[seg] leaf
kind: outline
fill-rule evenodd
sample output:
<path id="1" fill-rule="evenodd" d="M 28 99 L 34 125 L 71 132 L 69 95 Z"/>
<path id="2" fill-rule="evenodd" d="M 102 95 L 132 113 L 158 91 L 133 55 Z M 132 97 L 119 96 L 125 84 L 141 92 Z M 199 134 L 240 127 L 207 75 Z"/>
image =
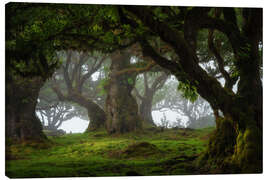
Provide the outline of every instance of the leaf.
<path id="1" fill-rule="evenodd" d="M 188 99 L 193 102 L 195 102 L 198 97 L 198 95 L 196 87 L 191 85 L 188 83 L 179 82 L 178 89 L 179 90 L 184 93 L 182 95 L 182 96 L 187 99 Z"/>

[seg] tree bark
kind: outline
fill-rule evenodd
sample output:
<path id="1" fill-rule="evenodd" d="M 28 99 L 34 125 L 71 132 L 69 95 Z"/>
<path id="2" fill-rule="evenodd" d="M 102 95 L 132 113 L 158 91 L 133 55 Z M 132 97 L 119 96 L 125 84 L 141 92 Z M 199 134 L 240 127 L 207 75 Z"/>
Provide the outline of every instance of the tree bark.
<path id="1" fill-rule="evenodd" d="M 108 133 L 123 133 L 127 132 L 136 131 L 142 129 L 142 124 L 141 119 L 138 114 L 138 106 L 135 99 L 131 94 L 132 89 L 134 88 L 135 82 L 136 74 L 128 75 L 124 73 L 117 76 L 117 72 L 127 68 L 130 64 L 130 55 L 126 52 L 117 52 L 111 57 L 112 61 L 110 71 L 109 81 L 105 88 L 107 92 L 106 107 L 106 113 L 107 119 L 106 126 Z"/>
<path id="2" fill-rule="evenodd" d="M 25 141 L 32 141 L 41 142 L 47 140 L 46 136 L 42 133 L 42 126 L 40 121 L 36 115 L 35 110 L 40 89 L 44 85 L 44 80 L 38 77 L 30 78 L 24 78 L 17 76 L 12 78 L 6 79 L 6 123 L 6 139 L 13 141 L 13 140 L 22 142 Z"/>
<path id="3" fill-rule="evenodd" d="M 148 94 L 150 95 L 146 95 L 143 99 L 140 105 L 139 109 L 139 113 L 143 120 L 143 121 L 146 125 L 155 126 L 155 124 L 152 117 L 152 105 L 153 95 L 155 94 Z"/>

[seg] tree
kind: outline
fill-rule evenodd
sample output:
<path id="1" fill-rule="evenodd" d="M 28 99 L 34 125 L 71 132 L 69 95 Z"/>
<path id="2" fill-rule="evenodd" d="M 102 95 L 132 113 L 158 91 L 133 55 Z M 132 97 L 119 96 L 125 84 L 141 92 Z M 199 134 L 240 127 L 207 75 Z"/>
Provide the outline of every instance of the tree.
<path id="1" fill-rule="evenodd" d="M 149 87 L 150 82 L 147 73 L 143 73 L 143 85 L 144 87 L 139 90 L 135 86 L 134 90 L 136 98 L 137 97 L 139 104 L 139 113 L 142 118 L 143 118 L 144 122 L 150 125 L 155 125 L 152 116 L 152 107 L 153 99 L 155 94 L 165 83 L 168 77 L 168 75 L 166 72 L 162 72 L 161 75 L 158 76 L 154 79 L 150 76 L 151 81 L 152 79 L 152 83 Z M 143 90 L 143 92 L 139 92 Z"/>
<path id="2" fill-rule="evenodd" d="M 57 57 L 56 52 L 62 50 L 74 49 L 88 51 L 98 50 L 106 52 L 111 52 L 116 49 L 126 47 L 133 42 L 127 41 L 119 43 L 114 43 L 118 40 L 112 34 L 116 28 L 115 24 L 115 9 L 111 6 L 104 6 L 101 10 L 99 6 L 93 5 L 87 6 L 81 5 L 48 4 L 44 3 L 8 3 L 6 6 L 6 51 L 6 131 L 6 135 L 7 139 L 14 139 L 20 141 L 26 140 L 43 142 L 47 140 L 42 132 L 41 123 L 35 115 L 35 109 L 39 90 L 45 82 L 53 73 L 61 63 Z M 20 92 L 16 91 L 21 95 L 15 95 L 12 89 L 17 89 L 20 87 Z M 125 37 L 121 33 L 118 37 Z M 34 88 L 32 88 L 34 82 L 36 82 Z"/>
<path id="3" fill-rule="evenodd" d="M 217 126 L 216 135 L 212 137 L 207 151 L 205 155 L 205 159 L 217 163 L 220 168 L 232 163 L 240 168 L 236 171 L 247 172 L 262 172 L 262 86 L 260 69 L 262 64 L 260 53 L 260 45 L 262 38 L 262 9 L 245 8 L 240 10 L 234 8 L 191 8 L 151 7 L 125 6 L 127 14 L 131 13 L 141 21 L 141 24 L 136 23 L 131 17 L 125 16 L 135 28 L 144 26 L 146 32 L 150 32 L 159 37 L 173 49 L 179 58 L 174 62 L 158 54 L 154 47 L 149 43 L 149 39 L 142 37 L 141 44 L 145 55 L 150 56 L 159 65 L 171 71 L 177 78 L 181 82 L 185 84 L 184 89 L 189 91 L 196 90 L 202 97 L 208 101 L 214 110 L 217 120 Z M 227 38 L 232 50 L 233 55 L 233 59 L 232 63 L 237 71 L 239 79 L 237 93 L 234 93 L 229 86 L 223 88 L 220 83 L 203 69 L 199 64 L 199 57 L 196 53 L 197 45 L 197 34 L 201 29 L 218 30 Z M 222 63 L 219 63 L 219 69 L 227 84 L 232 78 L 223 73 Z M 214 13 L 215 9 L 220 10 L 223 18 Z M 217 116 L 218 109 L 223 112 L 224 118 Z M 220 157 L 223 161 L 221 163 L 217 161 Z M 216 56 L 217 61 L 223 60 Z M 244 24 L 239 24 L 240 18 Z M 225 152 L 224 145 L 227 149 Z"/>
<path id="4" fill-rule="evenodd" d="M 38 18 L 34 16 L 39 12 L 47 11 L 47 9 L 40 10 L 42 9 L 39 7 L 33 8 L 34 6 L 23 4 L 14 4 L 10 3 L 6 5 L 6 54 L 6 138 L 12 141 L 36 141 L 41 142 L 46 140 L 46 136 L 42 132 L 42 128 L 40 122 L 35 114 L 36 99 L 37 100 L 39 91 L 46 79 L 52 72 L 56 68 L 58 64 L 52 57 L 53 53 L 49 47 L 52 42 L 42 43 L 36 43 L 37 38 L 42 38 L 41 36 L 43 32 L 36 28 Z M 52 20 L 43 28 L 48 28 L 51 24 Z M 50 32 L 46 33 L 50 35 Z"/>
<path id="5" fill-rule="evenodd" d="M 59 62 L 55 57 L 55 49 L 60 48 L 65 48 L 60 44 L 60 34 L 69 32 L 79 25 L 74 22 L 70 23 L 70 13 L 62 13 L 63 6 L 59 5 L 49 4 L 14 3 L 8 3 L 6 6 L 6 51 L 6 117 L 6 135 L 7 139 L 22 141 L 35 141 L 42 142 L 46 141 L 46 137 L 42 132 L 42 128 L 39 120 L 35 114 L 35 109 L 39 91 L 45 82 L 53 73 L 55 69 L 59 66 Z"/>
<path id="6" fill-rule="evenodd" d="M 138 44 L 135 44 L 130 47 L 114 53 L 110 56 L 111 62 L 108 79 L 104 86 L 107 95 L 106 102 L 106 108 L 107 120 L 106 124 L 108 133 L 122 133 L 134 131 L 138 131 L 142 129 L 144 125 L 140 116 L 136 100 L 133 96 L 132 92 L 134 88 L 137 78 L 139 74 L 150 70 L 155 71 L 160 70 L 160 67 L 157 67 L 155 63 L 150 59 L 146 59 L 141 56 L 140 49 L 138 48 Z"/>
<path id="7" fill-rule="evenodd" d="M 72 106 L 63 103 L 59 103 L 55 106 L 50 106 L 42 107 L 38 105 L 37 106 L 37 116 L 38 114 L 41 118 L 41 123 L 43 127 L 44 130 L 57 131 L 57 129 L 61 126 L 63 122 L 70 120 L 77 115 L 76 111 L 72 110 Z"/>
<path id="8" fill-rule="evenodd" d="M 108 81 L 104 87 L 107 93 L 106 106 L 106 113 L 107 117 L 106 128 L 109 133 L 123 133 L 133 131 L 137 131 L 142 129 L 142 122 L 139 116 L 138 111 L 138 107 L 135 99 L 131 93 L 135 85 L 136 77 L 137 74 L 132 73 L 130 74 L 126 73 L 125 70 L 130 67 L 130 62 L 131 54 L 127 51 L 122 51 L 116 52 L 111 56 L 111 61 L 110 72 Z"/>
<path id="9" fill-rule="evenodd" d="M 160 67 L 155 64 L 151 59 L 147 59 L 142 56 L 139 49 L 137 44 L 135 44 L 129 48 L 114 53 L 111 57 L 111 63 L 109 77 L 107 82 L 104 87 L 107 93 L 106 105 L 107 123 L 107 129 L 109 133 L 122 133 L 141 130 L 146 124 L 149 124 L 149 119 L 142 119 L 136 100 L 133 96 L 132 92 L 135 86 L 136 80 L 139 74 L 147 71 L 151 71 L 155 72 L 160 71 Z M 158 81 L 157 84 L 152 86 L 154 87 L 159 86 Z"/>
<path id="10" fill-rule="evenodd" d="M 36 113 L 39 118 L 40 118 L 42 125 L 45 130 L 55 131 L 61 126 L 64 121 L 68 121 L 74 117 L 78 117 L 85 120 L 88 120 L 87 113 L 83 108 L 79 106 L 74 103 L 61 102 L 56 95 L 51 87 L 51 81 L 49 80 L 44 84 L 39 93 L 38 100 L 38 102 L 36 106 Z M 62 84 L 61 87 L 63 87 Z"/>
<path id="11" fill-rule="evenodd" d="M 54 91 L 58 96 L 59 100 L 64 101 L 69 101 L 74 102 L 87 109 L 90 122 L 87 131 L 95 130 L 101 128 L 105 126 L 106 115 L 103 109 L 91 99 L 89 99 L 87 95 L 83 94 L 83 90 L 85 83 L 95 72 L 99 69 L 106 58 L 106 56 L 101 57 L 103 56 L 99 53 L 98 56 L 90 55 L 86 52 L 79 52 L 69 51 L 64 53 L 65 62 L 61 69 L 63 72 L 62 76 L 64 82 L 66 86 L 67 91 L 66 93 L 61 90 L 59 86 L 59 82 L 61 81 L 61 75 L 55 73 L 54 78 L 54 82 L 52 83 L 52 87 Z M 86 63 L 88 60 L 88 64 Z"/>
<path id="12" fill-rule="evenodd" d="M 38 98 L 38 94 L 39 90 L 44 83 L 44 82 L 41 78 L 37 78 L 25 79 L 22 80 L 18 77 L 14 78 L 14 76 L 11 81 L 7 84 L 6 89 L 6 136 L 7 140 L 14 141 L 35 141 L 40 142 L 46 140 L 46 136 L 42 132 L 42 127 L 38 118 L 35 113 L 36 99 Z"/>

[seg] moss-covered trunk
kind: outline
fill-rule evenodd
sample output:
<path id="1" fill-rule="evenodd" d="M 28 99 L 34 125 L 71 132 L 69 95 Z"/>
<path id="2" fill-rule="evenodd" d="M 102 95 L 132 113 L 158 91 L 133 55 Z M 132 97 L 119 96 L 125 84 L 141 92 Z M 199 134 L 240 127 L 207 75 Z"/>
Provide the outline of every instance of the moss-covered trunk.
<path id="1" fill-rule="evenodd" d="M 233 161 L 240 167 L 241 167 L 241 171 L 244 173 L 262 173 L 262 130 L 256 126 L 251 124 L 244 129 L 240 130 L 237 134 L 235 149 L 234 153 L 232 157 Z"/>
<path id="2" fill-rule="evenodd" d="M 236 143 L 233 156 L 232 158 L 235 163 L 241 167 L 242 172 L 251 173 L 258 173 L 262 172 L 262 132 L 263 134 L 262 127 L 262 97 L 259 88 L 258 96 L 258 100 L 256 97 L 253 102 L 248 98 L 246 102 L 244 101 L 237 105 L 236 111 L 239 111 L 238 116 L 234 117 L 237 121 L 235 123 L 235 127 L 237 134 Z"/>
<path id="3" fill-rule="evenodd" d="M 245 128 L 239 128 L 239 124 L 234 122 L 232 119 L 227 117 L 223 118 L 220 117 L 217 121 L 217 128 L 210 137 L 208 145 L 207 150 L 202 156 L 200 160 L 200 166 L 207 164 L 207 168 L 214 171 L 212 172 L 231 173 L 262 173 L 262 130 L 254 124 L 252 123 L 246 125 Z"/>
<path id="4" fill-rule="evenodd" d="M 110 133 L 122 133 L 140 130 L 142 127 L 142 123 L 140 118 L 138 114 L 138 107 L 137 103 L 135 99 L 132 95 L 131 92 L 134 87 L 136 75 L 129 75 L 125 74 L 117 75 L 117 72 L 129 67 L 130 61 L 130 55 L 126 52 L 116 52 L 112 57 L 112 61 L 110 69 L 110 78 L 108 83 L 105 88 L 107 92 L 106 107 L 106 118 L 107 116 L 106 125 L 107 131 Z"/>
<path id="5" fill-rule="evenodd" d="M 42 133 L 42 126 L 40 121 L 36 115 L 35 110 L 40 89 L 43 85 L 45 81 L 38 77 L 32 78 L 22 78 L 17 76 L 17 77 L 7 79 L 6 84 L 6 115 L 5 119 L 6 123 L 6 140 L 16 140 L 21 142 L 24 141 L 36 141 L 40 142 L 46 140 L 46 136 Z"/>

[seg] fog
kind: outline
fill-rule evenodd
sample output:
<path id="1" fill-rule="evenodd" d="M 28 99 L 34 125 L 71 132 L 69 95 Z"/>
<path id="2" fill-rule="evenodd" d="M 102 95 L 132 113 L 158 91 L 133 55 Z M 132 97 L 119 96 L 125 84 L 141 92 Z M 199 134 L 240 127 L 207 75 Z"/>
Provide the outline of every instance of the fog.
<path id="1" fill-rule="evenodd" d="M 158 110 L 162 109 L 162 111 L 152 111 L 152 116 L 154 123 L 158 126 L 164 126 L 161 121 L 161 119 L 165 119 L 169 125 L 165 127 L 174 127 L 178 123 L 177 127 L 191 127 L 190 122 L 200 118 L 201 117 L 206 117 L 213 110 L 207 110 L 209 111 L 199 114 L 204 109 L 205 105 L 199 104 L 190 105 L 190 102 L 183 102 L 186 100 L 180 97 L 181 92 L 178 93 L 178 79 L 172 75 L 165 79 L 159 90 L 152 90 L 157 98 L 155 102 L 157 106 L 152 109 Z M 61 129 L 68 133 L 83 133 L 87 128 L 89 123 L 90 122 L 84 119 L 88 119 L 87 110 L 83 105 L 73 99 L 71 102 L 65 100 L 62 106 L 53 107 L 51 109 L 59 107 L 60 109 L 47 113 L 45 118 L 42 117 L 43 126 L 49 126 L 47 117 L 62 117 L 61 123 L 63 123 L 55 129 Z M 84 81 L 84 89 L 81 93 L 82 98 L 89 99 L 104 109 L 105 100 L 102 101 L 101 95 L 104 99 L 104 94 L 102 95 L 103 88 L 106 77 L 106 63 L 103 68 L 100 63 L 100 67 L 95 68 L 100 70 L 93 71 L 88 81 Z M 61 70 L 57 70 L 54 75 L 55 78 L 46 83 L 40 93 L 40 100 L 41 98 L 43 103 L 39 102 L 40 106 L 38 109 L 48 109 L 48 107 L 53 106 L 60 103 L 58 99 L 59 94 L 56 95 L 51 86 L 57 86 L 61 95 L 66 94 L 68 85 Z M 145 75 L 141 74 L 137 75 L 136 84 L 139 87 L 134 87 L 138 92 L 133 94 L 139 106 L 141 104 L 145 89 L 149 89 L 154 84 L 155 80 L 158 80 L 157 75 Z M 72 72 L 67 71 L 69 76 L 75 74 L 76 68 L 71 68 Z M 73 52 L 75 60 L 81 56 L 78 56 L 79 52 Z M 222 77 L 218 80 L 224 87 L 225 81 Z M 82 67 L 87 69 L 89 65 L 83 64 Z M 50 122 L 54 122 L 58 121 L 57 118 L 53 120 L 49 120 Z M 69 94 L 68 92 L 65 98 L 70 99 Z M 214 68 L 214 65 L 210 63 L 208 66 Z M 36 112 L 41 120 L 40 112 Z M 132 65 L 135 60 L 131 57 Z M 202 98 L 199 102 L 206 102 Z M 82 71 L 83 76 L 86 72 Z M 72 84 L 81 84 L 77 82 Z M 236 90 L 236 85 L 233 89 Z M 72 62 L 76 64 L 76 61 Z M 86 111 L 83 113 L 80 111 Z M 65 119 L 64 117 L 70 117 Z M 155 99 L 151 100 L 154 102 Z M 62 84 L 60 89 L 60 85 Z"/>
<path id="2" fill-rule="evenodd" d="M 63 123 L 60 127 L 59 129 L 63 129 L 67 133 L 83 133 L 86 129 L 88 127 L 89 121 L 83 120 L 79 118 L 75 117 L 68 121 L 63 122 Z"/>
<path id="3" fill-rule="evenodd" d="M 59 128 L 59 129 L 63 129 L 67 133 L 83 133 L 86 129 L 88 127 L 89 121 L 83 120 L 79 118 L 75 117 L 68 121 L 63 122 L 63 123 Z M 166 117 L 170 123 L 170 124 L 174 122 L 176 119 L 177 118 L 182 118 L 185 123 L 185 121 L 186 117 L 180 116 L 178 113 L 168 110 L 164 112 Z M 152 116 L 154 121 L 156 125 L 158 125 L 160 124 L 160 120 L 163 116 L 163 112 L 157 111 L 152 111 Z"/>

